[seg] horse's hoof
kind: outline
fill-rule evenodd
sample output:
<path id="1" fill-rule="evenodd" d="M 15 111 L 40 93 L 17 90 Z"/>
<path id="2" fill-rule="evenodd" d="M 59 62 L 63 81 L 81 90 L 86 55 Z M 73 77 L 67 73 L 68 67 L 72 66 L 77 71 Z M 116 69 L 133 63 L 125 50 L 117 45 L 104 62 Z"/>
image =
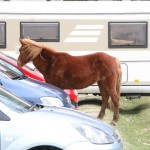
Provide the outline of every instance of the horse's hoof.
<path id="1" fill-rule="evenodd" d="M 98 117 L 97 115 L 97 119 L 100 119 L 99 115 Z"/>
<path id="2" fill-rule="evenodd" d="M 110 124 L 110 125 L 115 126 L 118 124 L 112 121 Z"/>
<path id="3" fill-rule="evenodd" d="M 103 120 L 102 119 L 102 118 L 98 116 L 97 115 L 97 119 Z"/>
<path id="4" fill-rule="evenodd" d="M 100 114 L 96 117 L 101 120 L 102 120 L 104 116 L 104 114 Z"/>

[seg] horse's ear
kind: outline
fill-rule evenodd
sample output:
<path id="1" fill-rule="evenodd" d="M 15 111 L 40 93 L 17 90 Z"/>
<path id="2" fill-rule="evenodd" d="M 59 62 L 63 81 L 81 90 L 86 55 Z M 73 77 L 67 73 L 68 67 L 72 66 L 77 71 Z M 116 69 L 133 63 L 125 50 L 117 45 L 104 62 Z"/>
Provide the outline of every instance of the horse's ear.
<path id="1" fill-rule="evenodd" d="M 19 39 L 20 42 L 23 46 L 25 44 L 23 40 L 24 39 Z"/>
<path id="2" fill-rule="evenodd" d="M 19 39 L 20 44 L 24 45 L 23 44 L 23 40 L 21 39 Z"/>

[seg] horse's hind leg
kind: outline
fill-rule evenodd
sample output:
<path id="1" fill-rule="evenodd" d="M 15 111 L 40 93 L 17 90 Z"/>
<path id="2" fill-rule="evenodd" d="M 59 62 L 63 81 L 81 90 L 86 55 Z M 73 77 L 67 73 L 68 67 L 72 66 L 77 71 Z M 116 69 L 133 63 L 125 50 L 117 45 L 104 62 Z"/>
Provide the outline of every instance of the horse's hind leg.
<path id="1" fill-rule="evenodd" d="M 104 115 L 105 115 L 105 111 L 107 107 L 108 103 L 109 96 L 107 92 L 103 82 L 101 81 L 100 81 L 96 84 L 98 84 L 100 92 L 101 92 L 102 100 L 102 104 L 101 109 L 97 117 L 98 118 L 103 119 Z"/>
<path id="2" fill-rule="evenodd" d="M 107 89 L 109 95 L 110 95 L 114 108 L 113 109 L 114 113 L 112 123 L 113 124 L 114 124 L 115 126 L 116 122 L 118 122 L 119 118 L 119 104 L 120 94 L 119 96 L 116 90 L 116 84 L 112 81 L 116 81 L 112 79 L 114 78 L 110 77 L 112 78 L 108 78 L 107 81 L 109 84 L 106 86 L 108 86 Z"/>
<path id="3" fill-rule="evenodd" d="M 113 94 L 110 94 L 111 96 L 112 101 L 114 105 L 114 112 L 113 119 L 111 123 L 113 125 L 114 125 L 118 122 L 119 118 L 119 97 L 116 93 L 115 95 L 113 91 Z"/>

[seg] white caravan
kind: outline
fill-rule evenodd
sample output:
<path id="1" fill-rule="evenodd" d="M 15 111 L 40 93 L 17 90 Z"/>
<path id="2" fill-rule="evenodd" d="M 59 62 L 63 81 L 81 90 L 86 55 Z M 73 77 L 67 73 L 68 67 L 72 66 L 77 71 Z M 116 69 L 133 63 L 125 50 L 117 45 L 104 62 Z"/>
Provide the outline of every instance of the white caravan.
<path id="1" fill-rule="evenodd" d="M 150 64 L 150 33 L 148 32 L 150 29 L 150 2 L 114 2 L 90 1 L 86 2 L 82 1 L 82 2 L 14 2 L 0 2 L 0 50 L 10 54 L 12 53 L 18 53 L 19 43 L 19 38 L 27 37 L 47 45 L 50 45 L 59 51 L 64 51 L 74 55 L 82 55 L 90 53 L 99 52 L 103 51 L 104 52 L 119 58 L 122 65 L 123 76 L 121 93 L 126 95 L 131 94 L 146 95 L 150 95 L 150 70 L 149 72 Z M 79 93 L 91 93 L 95 94 L 100 93 L 96 84 L 81 90 L 78 90 Z"/>

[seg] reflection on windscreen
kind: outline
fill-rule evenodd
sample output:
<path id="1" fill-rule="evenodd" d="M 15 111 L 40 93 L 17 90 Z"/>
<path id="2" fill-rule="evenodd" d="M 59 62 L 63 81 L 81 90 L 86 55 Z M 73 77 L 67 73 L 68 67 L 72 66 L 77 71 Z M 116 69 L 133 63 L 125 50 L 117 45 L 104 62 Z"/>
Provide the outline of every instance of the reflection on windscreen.
<path id="1" fill-rule="evenodd" d="M 31 71 L 38 71 L 35 67 L 32 62 L 30 62 L 27 64 L 23 66 L 25 67 Z M 17 60 L 17 59 L 8 55 L 4 53 L 1 54 L 4 55 L 9 58 L 16 62 Z"/>
<path id="2" fill-rule="evenodd" d="M 0 59 L 0 71 L 4 73 L 6 75 L 12 79 L 13 79 L 17 76 L 23 76 L 24 74 L 22 72 L 12 65 L 3 60 Z"/>
<path id="3" fill-rule="evenodd" d="M 25 101 L 24 101 L 17 97 L 13 95 L 8 92 L 6 92 L 1 89 L 0 90 L 0 102 L 4 104 L 11 109 L 17 112 L 22 113 L 29 111 L 29 110 L 31 106 L 30 104 Z"/>

